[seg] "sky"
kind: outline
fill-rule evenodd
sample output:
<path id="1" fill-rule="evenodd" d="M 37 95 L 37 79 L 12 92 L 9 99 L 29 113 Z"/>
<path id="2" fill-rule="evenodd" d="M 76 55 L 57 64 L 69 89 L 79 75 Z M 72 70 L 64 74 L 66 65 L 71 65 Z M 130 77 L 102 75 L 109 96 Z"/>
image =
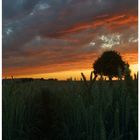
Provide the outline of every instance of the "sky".
<path id="1" fill-rule="evenodd" d="M 88 75 L 92 69 L 92 66 L 95 60 L 106 50 L 115 50 L 119 52 L 124 60 L 130 64 L 130 67 L 133 73 L 138 71 L 138 0 L 11 0 L 3 0 L 2 7 L 2 29 L 3 27 L 2 36 L 2 57 L 3 77 L 8 77 L 12 76 L 17 77 L 51 78 L 66 79 L 70 77 L 80 78 L 80 73 L 83 72 Z"/>

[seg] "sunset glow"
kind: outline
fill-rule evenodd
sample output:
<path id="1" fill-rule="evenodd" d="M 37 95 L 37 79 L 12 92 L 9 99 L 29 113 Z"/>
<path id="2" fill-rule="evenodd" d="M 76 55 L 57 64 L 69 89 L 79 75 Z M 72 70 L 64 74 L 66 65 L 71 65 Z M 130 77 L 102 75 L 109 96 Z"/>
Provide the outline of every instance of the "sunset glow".
<path id="1" fill-rule="evenodd" d="M 30 2 L 18 1 L 6 3 L 4 0 L 3 3 L 4 8 L 3 14 L 3 60 L 3 78 L 12 76 L 16 78 L 26 77 L 41 78 L 56 78 L 60 80 L 64 80 L 71 77 L 79 80 L 81 77 L 80 73 L 83 71 L 88 78 L 94 62 L 105 50 L 114 50 L 118 51 L 124 60 L 130 64 L 130 68 L 133 74 L 138 72 L 138 25 L 137 0 L 124 0 L 120 1 L 110 0 L 107 1 L 91 0 L 84 1 L 80 0 L 67 0 L 58 2 L 54 0 L 42 1 L 38 2 L 31 0 Z M 15 8 L 13 8 L 15 4 L 20 5 Z"/>
<path id="2" fill-rule="evenodd" d="M 93 72 L 93 69 L 82 69 L 80 70 L 76 70 L 64 71 L 49 73 L 34 74 L 28 75 L 17 75 L 13 78 L 32 78 L 30 77 L 34 78 L 38 78 L 36 79 L 40 78 L 49 79 L 53 79 L 55 78 L 59 80 L 65 80 L 71 78 L 74 80 L 80 80 L 81 78 L 81 72 L 83 72 L 86 76 L 89 81 L 90 74 L 92 70 Z M 130 64 L 131 73 L 132 77 L 135 73 L 136 75 L 138 71 L 138 64 L 132 64 L 131 66 Z M 2 77 L 5 78 L 11 78 L 11 76 L 7 76 L 9 77 Z"/>

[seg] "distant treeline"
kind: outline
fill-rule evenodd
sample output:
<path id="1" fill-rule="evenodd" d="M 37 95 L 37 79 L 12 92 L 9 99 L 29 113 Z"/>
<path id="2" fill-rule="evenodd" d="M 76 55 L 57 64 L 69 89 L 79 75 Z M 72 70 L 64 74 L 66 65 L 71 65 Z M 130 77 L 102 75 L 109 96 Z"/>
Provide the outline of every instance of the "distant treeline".
<path id="1" fill-rule="evenodd" d="M 3 79 L 3 81 L 9 81 L 22 82 L 29 82 L 37 80 L 44 81 L 58 81 L 58 79 L 54 78 L 56 79 L 52 78 L 47 79 L 41 78 L 37 79 L 33 78 L 9 78 L 7 79 Z"/>

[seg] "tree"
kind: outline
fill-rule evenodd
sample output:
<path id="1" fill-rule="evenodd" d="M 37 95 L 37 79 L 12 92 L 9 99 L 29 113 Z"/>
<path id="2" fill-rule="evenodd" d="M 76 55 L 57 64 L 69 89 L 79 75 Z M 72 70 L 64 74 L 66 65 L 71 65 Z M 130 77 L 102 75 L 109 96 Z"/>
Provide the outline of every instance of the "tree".
<path id="1" fill-rule="evenodd" d="M 94 70 L 94 73 L 101 75 L 108 76 L 111 81 L 113 77 L 118 77 L 119 75 L 118 76 L 118 71 L 121 70 L 122 75 L 124 75 L 125 67 L 126 64 L 125 63 L 122 59 L 122 58 L 118 52 L 114 51 L 106 51 L 94 62 L 93 66 Z"/>

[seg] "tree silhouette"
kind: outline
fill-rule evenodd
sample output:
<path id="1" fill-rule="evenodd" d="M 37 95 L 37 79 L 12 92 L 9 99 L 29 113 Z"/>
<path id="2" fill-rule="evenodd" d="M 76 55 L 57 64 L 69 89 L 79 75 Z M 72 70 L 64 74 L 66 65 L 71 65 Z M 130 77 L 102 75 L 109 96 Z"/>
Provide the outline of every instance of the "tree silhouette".
<path id="1" fill-rule="evenodd" d="M 122 58 L 118 52 L 114 51 L 106 51 L 94 62 L 93 66 L 94 70 L 94 73 L 101 75 L 108 76 L 111 81 L 113 77 L 117 77 L 119 76 L 118 73 L 119 75 L 118 71 L 120 70 L 122 75 L 124 75 L 125 67 L 126 64 L 125 63 L 122 59 Z"/>

